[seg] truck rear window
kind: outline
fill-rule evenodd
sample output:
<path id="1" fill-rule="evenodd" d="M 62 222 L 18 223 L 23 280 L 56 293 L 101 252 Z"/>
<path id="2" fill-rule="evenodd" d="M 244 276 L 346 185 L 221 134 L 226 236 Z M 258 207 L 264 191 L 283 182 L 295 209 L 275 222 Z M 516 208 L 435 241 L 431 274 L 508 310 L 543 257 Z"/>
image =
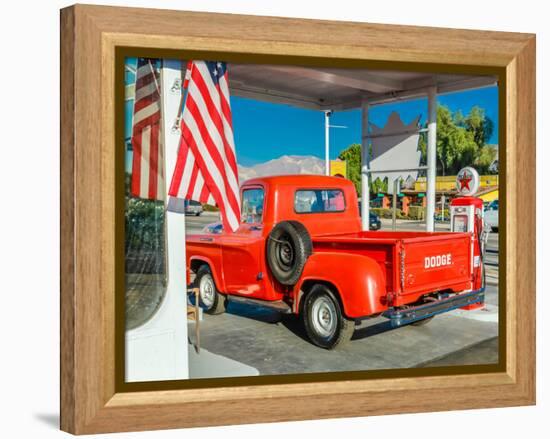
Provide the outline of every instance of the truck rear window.
<path id="1" fill-rule="evenodd" d="M 252 189 L 245 189 L 242 194 L 242 205 L 241 222 L 246 223 L 262 223 L 264 196 L 264 190 L 260 188 L 254 188 Z"/>
<path id="2" fill-rule="evenodd" d="M 310 189 L 306 190 L 299 190 L 295 192 L 294 207 L 296 213 L 316 213 L 337 212 L 341 212 L 345 210 L 345 201 L 343 191 L 336 189 L 332 190 L 320 189 Z"/>

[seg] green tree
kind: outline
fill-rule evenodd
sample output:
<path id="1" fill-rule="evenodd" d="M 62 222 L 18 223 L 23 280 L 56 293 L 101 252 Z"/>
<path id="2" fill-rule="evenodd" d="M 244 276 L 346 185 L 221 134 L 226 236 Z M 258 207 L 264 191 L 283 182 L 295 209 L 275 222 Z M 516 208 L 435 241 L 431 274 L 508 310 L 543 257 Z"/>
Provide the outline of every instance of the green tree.
<path id="1" fill-rule="evenodd" d="M 491 174 L 495 172 L 491 170 L 491 166 L 496 159 L 498 154 L 498 150 L 494 146 L 490 145 L 486 145 L 479 149 L 477 157 L 474 165 L 480 174 Z"/>
<path id="2" fill-rule="evenodd" d="M 361 144 L 352 144 L 344 150 L 339 153 L 339 159 L 346 161 L 347 174 L 347 178 L 353 182 L 355 186 L 357 193 L 360 194 L 361 192 Z"/>
<path id="3" fill-rule="evenodd" d="M 372 182 L 372 177 L 370 180 L 370 192 L 374 194 L 381 192 L 382 193 L 387 193 L 388 191 L 388 182 L 387 178 L 383 179 L 379 178 L 375 178 L 374 182 L 373 180 Z"/>
<path id="4" fill-rule="evenodd" d="M 483 148 L 491 137 L 494 129 L 494 124 L 492 120 L 486 116 L 484 109 L 477 106 L 474 106 L 468 115 L 461 120 L 456 122 L 459 126 L 463 126 L 466 130 L 473 133 L 474 139 L 479 149 Z"/>
<path id="5" fill-rule="evenodd" d="M 437 156 L 442 168 L 441 170 L 443 175 L 453 174 L 457 173 L 459 169 L 468 164 L 472 164 L 475 158 L 477 150 L 477 144 L 475 143 L 473 134 L 462 127 L 456 125 L 452 112 L 446 106 L 439 106 L 437 113 Z"/>
<path id="6" fill-rule="evenodd" d="M 469 114 L 465 116 L 459 111 L 453 113 L 446 106 L 437 106 L 437 166 L 439 175 L 449 175 L 456 174 L 463 166 L 475 166 L 480 173 L 485 173 L 497 154 L 496 148 L 486 145 L 486 141 L 491 137 L 494 126 L 492 120 L 485 115 L 485 111 L 479 107 L 473 107 Z M 426 166 L 426 132 L 421 137 L 419 144 L 422 155 L 421 164 Z"/>

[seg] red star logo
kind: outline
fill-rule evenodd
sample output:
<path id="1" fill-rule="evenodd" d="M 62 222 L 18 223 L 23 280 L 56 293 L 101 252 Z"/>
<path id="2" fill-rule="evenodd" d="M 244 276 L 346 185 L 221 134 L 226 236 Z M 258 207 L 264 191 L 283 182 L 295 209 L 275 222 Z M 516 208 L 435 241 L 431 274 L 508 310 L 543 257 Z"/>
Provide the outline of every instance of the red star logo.
<path id="1" fill-rule="evenodd" d="M 470 181 L 473 179 L 465 173 L 463 173 L 459 178 L 460 185 L 460 189 L 458 190 L 462 191 L 464 189 L 470 190 Z"/>

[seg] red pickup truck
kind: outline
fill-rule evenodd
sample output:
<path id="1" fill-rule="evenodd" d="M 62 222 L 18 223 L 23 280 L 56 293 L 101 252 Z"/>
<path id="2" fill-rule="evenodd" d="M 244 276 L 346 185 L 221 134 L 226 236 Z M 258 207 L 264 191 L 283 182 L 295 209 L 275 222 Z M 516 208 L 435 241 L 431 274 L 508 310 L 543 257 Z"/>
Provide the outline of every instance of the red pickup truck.
<path id="1" fill-rule="evenodd" d="M 236 232 L 226 231 L 218 224 L 207 226 L 202 233 L 186 236 L 188 279 L 195 278 L 192 286 L 199 289 L 200 303 L 208 314 L 224 312 L 227 299 L 275 308 L 281 312 L 301 315 L 307 335 L 314 344 L 324 348 L 331 349 L 350 340 L 356 324 L 365 318 L 382 315 L 390 319 L 394 327 L 406 324 L 423 324 L 439 313 L 484 302 L 479 240 L 471 233 L 395 231 L 362 231 L 356 191 L 351 181 L 337 177 L 303 175 L 258 178 L 246 181 L 241 188 L 242 212 L 241 224 Z"/>

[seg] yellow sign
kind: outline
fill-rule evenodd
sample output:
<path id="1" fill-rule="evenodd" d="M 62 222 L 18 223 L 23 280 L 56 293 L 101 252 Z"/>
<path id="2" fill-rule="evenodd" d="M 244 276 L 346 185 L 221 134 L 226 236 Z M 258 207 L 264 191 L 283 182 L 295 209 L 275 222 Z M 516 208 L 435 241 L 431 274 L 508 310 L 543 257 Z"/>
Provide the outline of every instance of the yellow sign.
<path id="1" fill-rule="evenodd" d="M 438 176 L 436 179 L 436 191 L 452 191 L 456 189 L 456 176 Z M 481 175 L 480 178 L 480 188 L 491 187 L 498 187 L 498 175 Z M 419 177 L 415 183 L 414 191 L 422 192 L 426 191 L 426 177 Z"/>
<path id="2" fill-rule="evenodd" d="M 494 200 L 498 200 L 499 196 L 499 192 L 498 189 L 494 189 L 484 193 L 478 194 L 478 198 L 480 198 L 485 202 L 489 202 Z"/>
<path id="3" fill-rule="evenodd" d="M 347 178 L 347 162 L 344 160 L 331 160 L 330 163 L 330 175 L 333 176 L 340 176 L 346 178 Z"/>

